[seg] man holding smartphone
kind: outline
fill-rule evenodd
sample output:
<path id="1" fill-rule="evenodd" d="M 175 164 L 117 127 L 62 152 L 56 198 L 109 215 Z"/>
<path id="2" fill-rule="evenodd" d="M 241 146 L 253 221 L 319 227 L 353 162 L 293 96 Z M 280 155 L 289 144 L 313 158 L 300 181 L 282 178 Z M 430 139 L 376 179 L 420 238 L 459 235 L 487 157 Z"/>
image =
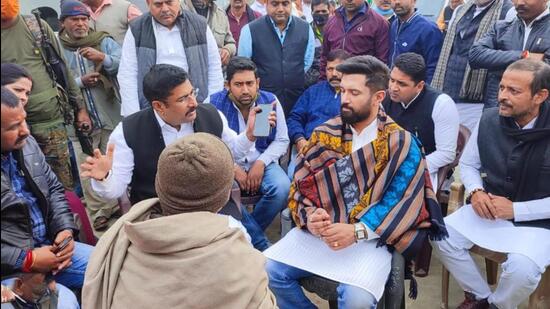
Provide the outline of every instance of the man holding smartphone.
<path id="1" fill-rule="evenodd" d="M 10 287 L 14 282 L 14 278 L 19 273 L 41 273 L 53 276 L 58 285 L 60 308 L 79 308 L 76 298 L 68 288 L 81 289 L 89 257 L 93 247 L 73 241 L 73 236 L 77 229 L 64 194 L 64 188 L 47 163 L 36 141 L 30 134 L 26 121 L 26 113 L 18 98 L 10 91 L 2 86 L 1 97 L 1 187 L 2 191 L 1 198 L 1 262 L 2 284 Z"/>
<path id="2" fill-rule="evenodd" d="M 209 133 L 222 139 L 230 148 L 235 159 L 238 160 L 247 154 L 256 139 L 253 135 L 253 127 L 256 111 L 250 113 L 251 124 L 240 134 L 236 134 L 228 125 L 224 116 L 212 104 L 198 104 L 196 97 L 197 89 L 193 87 L 186 71 L 179 67 L 168 64 L 155 64 L 144 78 L 143 87 L 145 95 L 151 104 L 149 108 L 142 110 L 123 119 L 110 136 L 106 154 L 102 154 L 100 150 L 96 149 L 93 157 L 88 157 L 85 163 L 81 165 L 81 177 L 90 177 L 93 190 L 104 198 L 112 199 L 124 196 L 130 187 L 129 198 L 132 205 L 146 199 L 157 197 L 155 186 L 158 159 L 163 149 L 180 138 L 198 132 Z M 251 236 L 253 245 L 259 250 L 265 249 L 267 240 L 250 215 L 243 213 L 242 222 Z M 274 115 L 269 115 L 269 122 L 275 123 Z"/>
<path id="3" fill-rule="evenodd" d="M 227 79 L 225 83 L 225 89 L 211 96 L 211 103 L 217 107 L 227 119 L 229 127 L 239 133 L 246 129 L 250 112 L 256 108 L 260 107 L 262 111 L 256 116 L 254 134 L 257 138 L 247 155 L 236 161 L 235 170 L 235 178 L 244 194 L 262 194 L 261 200 L 255 205 L 252 215 L 262 229 L 266 229 L 280 211 L 285 208 L 290 186 L 290 181 L 278 163 L 279 158 L 286 153 L 289 143 L 288 132 L 282 107 L 275 95 L 267 91 L 259 90 L 260 86 L 256 66 L 252 60 L 244 57 L 233 57 L 227 65 Z M 276 123 L 274 127 L 270 128 L 267 115 L 260 116 L 274 110 L 276 114 Z"/>

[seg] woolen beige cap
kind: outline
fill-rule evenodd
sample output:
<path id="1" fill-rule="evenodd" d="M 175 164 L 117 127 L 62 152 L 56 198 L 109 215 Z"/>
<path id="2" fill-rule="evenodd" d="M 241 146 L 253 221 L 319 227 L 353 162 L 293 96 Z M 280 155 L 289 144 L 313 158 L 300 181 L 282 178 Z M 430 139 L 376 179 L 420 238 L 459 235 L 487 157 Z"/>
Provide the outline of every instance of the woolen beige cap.
<path id="1" fill-rule="evenodd" d="M 196 133 L 177 140 L 164 149 L 159 158 L 158 167 L 155 184 L 161 207 L 164 215 L 171 215 L 186 212 L 206 211 L 217 212 L 228 202 L 234 177 L 234 162 L 230 150 L 222 140 L 213 135 L 205 133 Z"/>

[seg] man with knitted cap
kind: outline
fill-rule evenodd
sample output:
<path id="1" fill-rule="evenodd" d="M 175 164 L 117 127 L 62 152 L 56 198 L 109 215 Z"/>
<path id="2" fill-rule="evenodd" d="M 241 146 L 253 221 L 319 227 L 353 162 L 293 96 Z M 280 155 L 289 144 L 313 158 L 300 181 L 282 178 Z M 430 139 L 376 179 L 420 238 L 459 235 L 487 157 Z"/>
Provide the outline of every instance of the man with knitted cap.
<path id="1" fill-rule="evenodd" d="M 246 239 L 243 227 L 234 218 L 216 213 L 228 202 L 234 176 L 232 155 L 228 147 L 217 137 L 206 133 L 196 133 L 180 139 L 169 146 L 160 155 L 155 184 L 159 197 L 142 201 L 135 205 L 103 235 L 90 259 L 86 273 L 82 299 L 84 308 L 129 308 L 138 303 L 144 308 L 276 308 L 275 298 L 268 288 L 267 276 L 264 269 L 265 257 L 253 248 Z M 151 297 L 152 290 L 162 290 L 163 297 Z M 143 278 L 163 278 L 160 280 L 143 280 Z"/>
<path id="2" fill-rule="evenodd" d="M 108 138 L 116 126 L 121 121 L 120 110 L 120 98 L 116 77 L 121 55 L 121 48 L 108 32 L 100 31 L 95 31 L 89 27 L 90 13 L 83 3 L 76 1 L 65 1 L 61 7 L 61 22 L 63 27 L 59 33 L 59 40 L 70 70 L 90 111 L 90 117 L 93 124 L 94 130 L 90 137 L 94 146 L 106 152 Z M 81 182 L 87 209 L 95 230 L 102 231 L 109 227 L 109 219 L 119 209 L 117 199 L 103 199 L 93 190 L 89 179 L 81 178 Z M 82 164 L 85 158 L 82 150 L 75 136 L 73 144 L 78 164 Z"/>

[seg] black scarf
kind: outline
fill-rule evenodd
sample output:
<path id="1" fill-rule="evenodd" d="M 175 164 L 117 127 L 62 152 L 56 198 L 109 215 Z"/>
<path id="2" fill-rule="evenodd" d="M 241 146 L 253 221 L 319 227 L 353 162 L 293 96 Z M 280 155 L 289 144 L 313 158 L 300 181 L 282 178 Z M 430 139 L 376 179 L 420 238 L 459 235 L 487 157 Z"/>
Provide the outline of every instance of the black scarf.
<path id="1" fill-rule="evenodd" d="M 544 155 L 550 139 L 550 104 L 549 101 L 542 103 L 534 128 L 524 130 L 518 127 L 513 118 L 500 116 L 500 126 L 506 135 L 525 144 L 522 148 L 519 156 L 522 160 L 522 165 L 519 179 L 516 186 L 514 186 L 514 192 L 507 192 L 512 201 L 524 201 L 533 199 L 538 186 L 532 182 L 537 181 L 540 171 L 540 164 L 544 159 Z"/>

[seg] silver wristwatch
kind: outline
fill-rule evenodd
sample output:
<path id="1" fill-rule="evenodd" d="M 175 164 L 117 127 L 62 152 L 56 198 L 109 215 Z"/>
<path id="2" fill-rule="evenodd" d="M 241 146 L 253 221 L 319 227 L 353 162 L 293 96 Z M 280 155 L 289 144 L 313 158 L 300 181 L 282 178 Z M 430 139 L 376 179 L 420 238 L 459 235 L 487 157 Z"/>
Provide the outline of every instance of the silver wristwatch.
<path id="1" fill-rule="evenodd" d="M 358 240 L 367 239 L 367 233 L 366 226 L 362 223 L 355 223 L 354 226 L 355 237 L 356 243 Z"/>

